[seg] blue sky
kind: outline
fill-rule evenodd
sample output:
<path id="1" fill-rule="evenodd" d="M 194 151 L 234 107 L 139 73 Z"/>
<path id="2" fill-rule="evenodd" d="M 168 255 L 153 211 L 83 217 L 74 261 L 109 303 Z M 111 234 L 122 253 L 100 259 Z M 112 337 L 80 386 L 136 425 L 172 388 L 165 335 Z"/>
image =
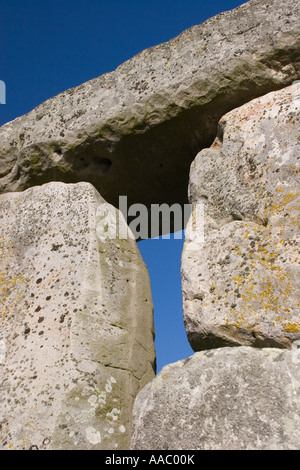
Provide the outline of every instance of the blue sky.
<path id="1" fill-rule="evenodd" d="M 2 0 L 0 6 L 0 79 L 6 82 L 6 105 L 0 105 L 0 125 L 28 112 L 43 101 L 67 89 L 110 71 L 142 50 L 169 40 L 193 25 L 198 24 L 219 13 L 236 7 L 245 2 L 237 0 L 212 0 L 208 2 L 199 0 L 106 0 Z M 180 260 L 184 240 L 169 240 L 147 240 L 139 243 L 139 249 L 149 269 L 155 313 L 156 344 L 158 372 L 164 365 L 189 356 L 193 353 L 186 338 L 183 322 L 180 269 Z"/>

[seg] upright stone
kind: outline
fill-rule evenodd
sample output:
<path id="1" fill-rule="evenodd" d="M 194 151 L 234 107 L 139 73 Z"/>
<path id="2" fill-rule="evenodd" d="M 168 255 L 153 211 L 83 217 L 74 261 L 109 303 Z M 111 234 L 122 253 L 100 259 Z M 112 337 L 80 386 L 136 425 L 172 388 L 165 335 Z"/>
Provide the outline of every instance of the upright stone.
<path id="1" fill-rule="evenodd" d="M 222 346 L 251 345 L 261 347 L 290 347 L 293 341 L 300 338 L 300 282 L 299 231 L 300 209 L 299 161 L 300 149 L 299 130 L 300 122 L 300 82 L 280 91 L 271 93 L 250 102 L 224 116 L 219 123 L 219 134 L 211 148 L 200 152 L 191 167 L 189 192 L 194 208 L 187 231 L 182 261 L 182 269 L 185 325 L 190 342 L 194 350 L 199 350 Z M 204 217 L 195 217 L 202 212 L 200 207 L 204 204 Z"/>
<path id="2" fill-rule="evenodd" d="M 281 351 L 275 348 L 256 349 L 251 347 L 221 348 L 215 350 L 197 352 L 190 358 L 165 366 L 155 379 L 145 386 L 138 395 L 133 409 L 133 429 L 130 448 L 137 450 L 298 450 L 300 446 L 300 352 L 295 343 L 291 351 Z"/>
<path id="3" fill-rule="evenodd" d="M 133 238 L 124 239 L 112 236 L 118 212 L 106 202 L 88 182 L 71 185 L 60 183 L 50 183 L 43 186 L 29 189 L 22 193 L 8 193 L 0 197 L 0 294 L 1 298 L 0 361 L 0 422 L 1 449 L 123 449 L 128 447 L 133 400 L 137 393 L 154 375 L 154 358 L 152 303 L 148 273 Z M 126 224 L 120 215 L 121 233 L 125 234 Z"/>

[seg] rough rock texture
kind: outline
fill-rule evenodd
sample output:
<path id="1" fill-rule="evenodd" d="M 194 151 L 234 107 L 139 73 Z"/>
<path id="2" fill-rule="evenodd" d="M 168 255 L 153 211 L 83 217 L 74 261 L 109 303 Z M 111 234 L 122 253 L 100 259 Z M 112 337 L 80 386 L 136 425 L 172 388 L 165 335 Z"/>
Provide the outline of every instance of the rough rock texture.
<path id="1" fill-rule="evenodd" d="M 89 183 L 70 184 L 51 183 L 30 189 L 22 193 L 11 193 L 0 196 L 0 318 L 1 322 L 0 333 L 0 448 L 5 449 L 122 449 L 128 447 L 133 400 L 139 390 L 154 376 L 153 365 L 154 359 L 152 303 L 148 273 L 133 239 L 109 239 L 107 230 L 114 222 L 117 212 L 112 206 L 108 205 Z M 126 224 L 121 217 L 120 224 Z"/>
<path id="2" fill-rule="evenodd" d="M 135 450 L 143 449 L 174 450 L 240 450 L 291 449 L 298 450 L 300 446 L 300 351 L 295 345 L 291 351 L 282 351 L 275 348 L 257 349 L 249 347 L 225 348 L 195 353 L 191 358 L 164 367 L 157 377 L 138 394 L 133 411 L 133 429 L 130 447 Z"/>
<path id="3" fill-rule="evenodd" d="M 116 206 L 120 195 L 128 195 L 130 203 L 187 203 L 186 189 L 190 164 L 197 152 L 210 145 L 215 136 L 218 121 L 225 113 L 249 100 L 290 84 L 300 77 L 300 6 L 298 0 L 253 0 L 232 11 L 223 13 L 199 26 L 195 26 L 168 42 L 144 51 L 114 71 L 65 92 L 47 101 L 28 114 L 3 126 L 0 131 L 0 191 L 15 191 L 53 180 L 68 182 L 90 181 L 105 199 Z"/>
<path id="4" fill-rule="evenodd" d="M 220 121 L 219 134 L 212 147 L 199 153 L 191 167 L 190 182 L 190 198 L 194 205 L 194 212 L 189 221 L 182 260 L 182 279 L 185 323 L 190 342 L 194 350 L 230 345 L 251 345 L 261 347 L 289 347 L 292 341 L 300 337 L 300 260 L 299 251 L 300 187 L 299 183 L 300 153 L 299 126 L 300 116 L 300 82 L 283 90 L 267 94 L 225 115 Z M 197 203 L 204 204 L 205 210 L 204 240 L 197 240 L 197 231 L 203 230 L 201 217 L 194 219 Z"/>

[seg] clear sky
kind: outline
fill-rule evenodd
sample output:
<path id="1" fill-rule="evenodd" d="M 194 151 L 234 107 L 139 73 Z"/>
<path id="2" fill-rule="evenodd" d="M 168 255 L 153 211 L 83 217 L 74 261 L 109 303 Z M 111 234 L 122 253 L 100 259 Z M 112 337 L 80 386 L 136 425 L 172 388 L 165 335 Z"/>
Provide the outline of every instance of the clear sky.
<path id="1" fill-rule="evenodd" d="M 147 0 L 0 0 L 0 79 L 6 83 L 6 105 L 0 105 L 0 125 L 28 112 L 45 100 L 61 92 L 112 70 L 144 49 L 172 39 L 184 30 L 209 18 L 223 11 L 232 9 L 245 2 L 237 0 Z M 155 312 L 156 344 L 158 371 L 167 364 L 189 356 L 193 353 L 186 338 L 183 322 L 180 269 L 180 259 L 184 240 L 169 240 L 149 240 L 140 242 L 139 247 L 149 270 Z"/>

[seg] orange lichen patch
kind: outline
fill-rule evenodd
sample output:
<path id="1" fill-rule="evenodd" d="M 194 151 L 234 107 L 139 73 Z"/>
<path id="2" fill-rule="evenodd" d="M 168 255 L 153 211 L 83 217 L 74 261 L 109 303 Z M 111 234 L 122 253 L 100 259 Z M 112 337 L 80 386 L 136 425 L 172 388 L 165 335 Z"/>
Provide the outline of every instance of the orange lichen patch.
<path id="1" fill-rule="evenodd" d="M 300 329 L 300 322 L 293 323 L 289 322 L 287 322 L 282 324 L 283 329 L 289 333 L 299 333 Z"/>
<path id="2" fill-rule="evenodd" d="M 166 379 L 170 378 L 170 373 L 169 375 L 166 371 L 162 376 L 163 381 L 164 380 L 168 380 Z"/>

